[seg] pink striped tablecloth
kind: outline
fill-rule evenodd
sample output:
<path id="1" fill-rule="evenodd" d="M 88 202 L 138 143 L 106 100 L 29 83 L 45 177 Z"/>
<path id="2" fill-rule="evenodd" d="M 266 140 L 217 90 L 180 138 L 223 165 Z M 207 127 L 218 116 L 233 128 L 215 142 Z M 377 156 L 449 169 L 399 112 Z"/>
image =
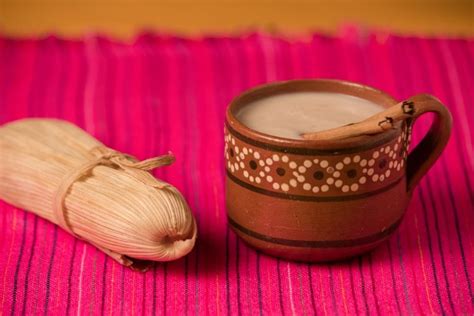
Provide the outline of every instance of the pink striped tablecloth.
<path id="1" fill-rule="evenodd" d="M 474 193 L 473 107 L 474 39 L 431 39 L 349 31 L 334 37 L 315 35 L 293 38 L 276 37 L 258 33 L 235 37 L 210 37 L 191 39 L 162 35 L 145 34 L 126 44 L 102 37 L 89 37 L 75 41 L 49 37 L 40 40 L 0 38 L 0 124 L 25 117 L 54 117 L 74 122 L 111 147 L 144 158 L 173 151 L 178 159 L 173 166 L 158 171 L 157 175 L 177 186 L 186 197 L 197 219 L 200 235 L 195 250 L 183 260 L 157 265 L 146 273 L 135 272 L 123 267 L 93 247 L 71 236 L 51 223 L 0 201 L 0 309 L 4 315 L 15 314 L 204 314 L 219 315 L 322 314 L 326 315 L 365 314 L 474 314 Z M 263 255 L 246 246 L 227 226 L 224 198 L 223 136 L 224 111 L 230 100 L 249 87 L 277 80 L 320 77 L 352 80 L 382 89 L 401 99 L 422 92 L 432 93 L 446 103 L 455 118 L 453 134 L 445 153 L 417 188 L 402 225 L 393 237 L 370 254 L 345 262 L 330 264 L 311 264 L 288 262 Z M 424 120 L 416 126 L 414 141 L 419 140 L 430 121 Z"/>

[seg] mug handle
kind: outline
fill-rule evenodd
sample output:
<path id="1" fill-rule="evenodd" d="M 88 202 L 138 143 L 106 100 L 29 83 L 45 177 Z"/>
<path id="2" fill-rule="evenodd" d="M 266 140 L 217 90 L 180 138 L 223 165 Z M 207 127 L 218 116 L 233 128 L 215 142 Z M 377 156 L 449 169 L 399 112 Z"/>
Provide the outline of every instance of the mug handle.
<path id="1" fill-rule="evenodd" d="M 435 116 L 427 133 L 408 156 L 407 161 L 407 192 L 411 195 L 415 187 L 435 162 L 441 154 L 449 139 L 451 133 L 452 123 L 452 116 L 448 109 L 434 96 L 427 94 L 421 94 L 413 97 L 403 103 L 405 107 L 404 111 L 411 111 L 411 118 L 406 121 L 407 124 L 413 124 L 419 116 L 431 111 Z"/>

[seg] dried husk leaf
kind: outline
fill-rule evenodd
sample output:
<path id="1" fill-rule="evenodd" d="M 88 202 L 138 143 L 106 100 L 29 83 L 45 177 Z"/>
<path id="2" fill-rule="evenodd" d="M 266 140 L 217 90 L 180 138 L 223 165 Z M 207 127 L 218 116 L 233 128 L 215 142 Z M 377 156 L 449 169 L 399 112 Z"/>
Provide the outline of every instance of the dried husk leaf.
<path id="1" fill-rule="evenodd" d="M 172 162 L 172 157 L 166 156 L 151 162 L 139 162 L 130 156 L 111 151 L 97 140 L 76 126 L 64 121 L 49 119 L 25 119 L 6 124 L 0 127 L 0 198 L 15 206 L 25 209 L 61 226 L 76 236 L 93 244 L 124 265 L 140 268 L 144 265 L 142 260 L 167 261 L 178 259 L 191 251 L 195 243 L 197 232 L 195 221 L 184 198 L 176 188 L 153 177 L 148 170 L 154 167 L 152 163 L 165 165 Z M 69 185 L 65 181 L 66 175 L 70 175 L 87 164 L 92 165 L 82 171 L 79 176 L 73 175 Z M 94 163 L 103 152 L 114 153 L 109 158 L 105 153 L 99 164 Z M 57 189 L 66 186 L 62 199 Z"/>

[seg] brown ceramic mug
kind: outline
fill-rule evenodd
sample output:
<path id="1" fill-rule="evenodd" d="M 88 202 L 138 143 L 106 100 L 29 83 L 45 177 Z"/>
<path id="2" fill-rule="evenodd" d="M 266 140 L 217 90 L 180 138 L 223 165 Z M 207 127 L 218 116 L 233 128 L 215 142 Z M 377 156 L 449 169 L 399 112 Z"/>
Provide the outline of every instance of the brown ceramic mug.
<path id="1" fill-rule="evenodd" d="M 237 119 L 236 114 L 240 108 L 258 99 L 283 93 L 315 91 L 343 93 L 363 98 L 387 108 L 397 103 L 394 98 L 383 92 L 367 86 L 338 80 L 295 80 L 264 85 L 245 92 L 232 101 L 227 111 L 225 128 L 226 182 L 226 199 L 229 223 L 236 233 L 249 244 L 267 254 L 294 260 L 309 261 L 322 261 L 342 259 L 370 250 L 388 238 L 400 224 L 415 186 L 440 155 L 449 138 L 451 126 L 451 114 L 436 98 L 429 96 L 424 102 L 410 101 L 413 116 L 409 119 L 398 122 L 390 129 L 371 135 L 361 135 L 337 140 L 331 139 L 308 140 L 287 139 L 261 133 L 247 127 Z M 424 112 L 432 112 L 436 114 L 429 132 L 410 154 L 408 154 L 412 123 Z"/>

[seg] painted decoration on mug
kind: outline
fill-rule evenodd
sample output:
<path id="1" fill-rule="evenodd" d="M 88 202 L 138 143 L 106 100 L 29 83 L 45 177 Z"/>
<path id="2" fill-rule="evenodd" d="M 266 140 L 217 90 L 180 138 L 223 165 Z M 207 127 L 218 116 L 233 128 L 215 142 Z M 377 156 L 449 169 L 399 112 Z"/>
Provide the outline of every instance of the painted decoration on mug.
<path id="1" fill-rule="evenodd" d="M 254 191 L 258 189 L 262 193 L 281 193 L 297 200 L 299 196 L 312 196 L 349 195 L 365 193 L 377 190 L 388 189 L 400 181 L 404 174 L 409 144 L 411 136 L 411 128 L 405 124 L 400 135 L 389 142 L 380 146 L 351 154 L 323 155 L 317 157 L 305 155 L 301 153 L 280 153 L 260 147 L 256 144 L 249 144 L 234 131 L 229 131 L 228 126 L 225 130 L 225 153 L 227 173 L 231 180 Z"/>

